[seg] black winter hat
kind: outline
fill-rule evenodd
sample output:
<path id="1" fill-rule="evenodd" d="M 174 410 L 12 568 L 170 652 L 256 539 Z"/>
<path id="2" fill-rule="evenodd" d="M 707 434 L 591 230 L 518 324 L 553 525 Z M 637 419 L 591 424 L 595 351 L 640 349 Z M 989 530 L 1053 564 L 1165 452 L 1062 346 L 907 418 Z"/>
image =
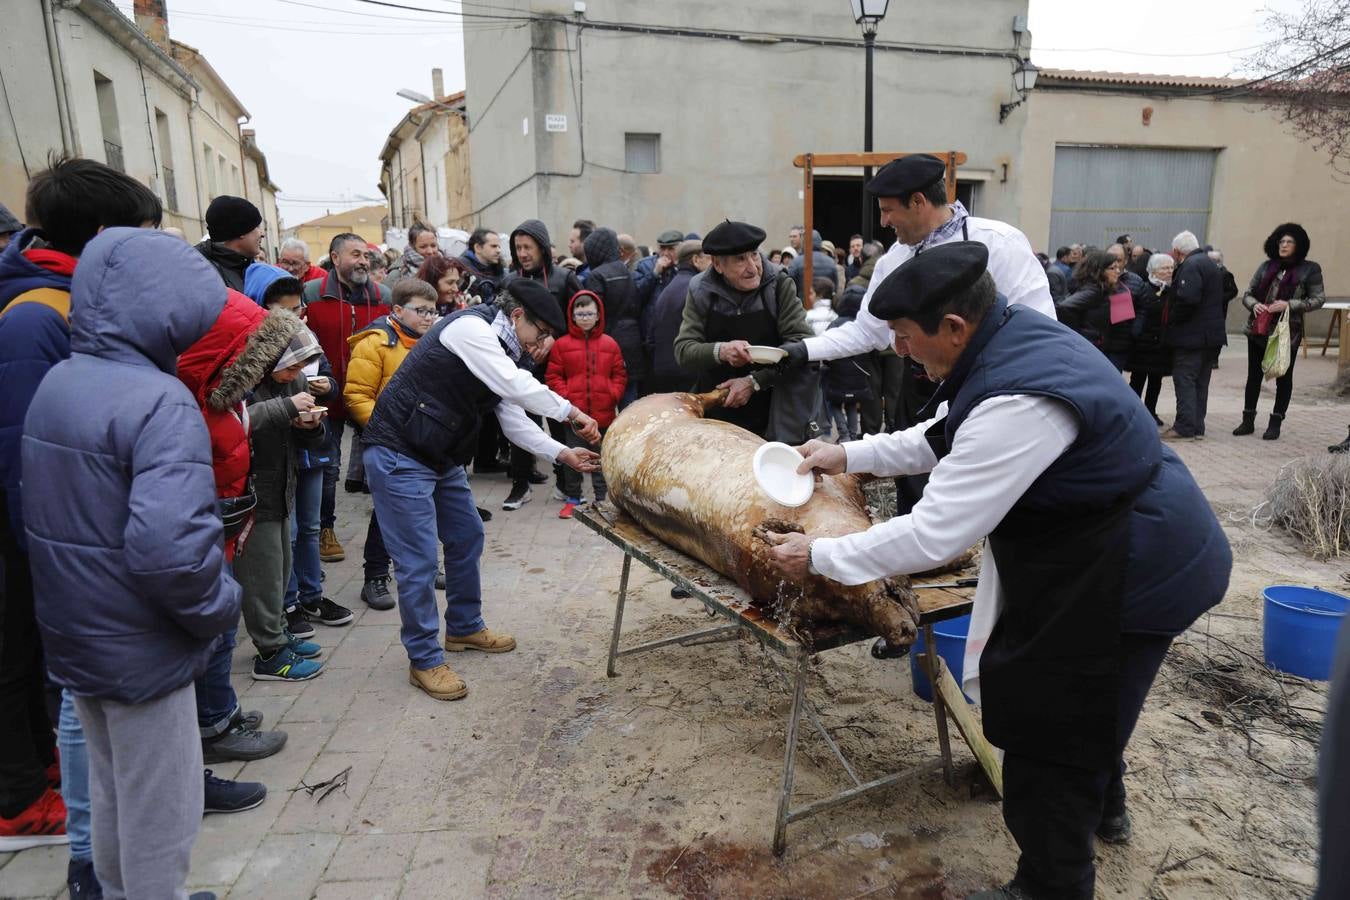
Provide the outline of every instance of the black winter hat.
<path id="1" fill-rule="evenodd" d="M 222 195 L 213 199 L 209 205 L 205 216 L 209 238 L 213 241 L 220 242 L 234 239 L 251 232 L 262 222 L 262 215 L 252 203 L 244 198 Z"/>
<path id="2" fill-rule="evenodd" d="M 987 271 L 988 247 L 979 241 L 960 241 L 937 245 L 909 259 L 883 280 L 870 299 L 869 311 L 880 319 L 888 321 L 901 318 L 913 318 L 915 314 L 938 306 L 953 296 L 971 287 Z"/>
<path id="3" fill-rule="evenodd" d="M 757 249 L 763 242 L 767 235 L 763 229 L 747 223 L 725 220 L 710 230 L 703 240 L 703 252 L 710 255 L 719 256 L 735 255 Z"/>
<path id="4" fill-rule="evenodd" d="M 928 154 L 913 154 L 893 160 L 881 167 L 865 186 L 866 191 L 873 196 L 888 197 L 904 197 L 933 185 L 945 176 L 946 166 L 940 159 Z"/>
<path id="5" fill-rule="evenodd" d="M 531 318 L 548 326 L 556 336 L 568 331 L 566 321 L 553 294 L 539 282 L 524 277 L 511 280 L 506 289 L 509 294 L 520 303 Z"/>
<path id="6" fill-rule="evenodd" d="M 1290 222 L 1280 225 L 1273 230 L 1263 245 L 1263 249 L 1268 258 L 1273 260 L 1279 258 L 1278 247 L 1279 240 L 1286 235 L 1291 236 L 1295 242 L 1294 260 L 1302 262 L 1306 258 L 1310 250 L 1310 239 L 1306 231 L 1300 224 Z"/>

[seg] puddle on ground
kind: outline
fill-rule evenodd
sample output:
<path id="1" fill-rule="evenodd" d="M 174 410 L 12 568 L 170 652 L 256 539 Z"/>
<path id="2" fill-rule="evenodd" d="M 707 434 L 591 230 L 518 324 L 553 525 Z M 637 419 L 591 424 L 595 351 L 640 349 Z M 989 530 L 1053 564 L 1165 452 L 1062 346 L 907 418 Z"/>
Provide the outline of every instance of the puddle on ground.
<path id="1" fill-rule="evenodd" d="M 787 860 L 778 860 L 767 846 L 745 847 L 710 838 L 662 852 L 645 870 L 651 879 L 675 895 L 686 898 L 789 898 L 836 897 L 899 898 L 906 900 L 945 900 L 966 895 L 949 886 L 942 861 L 936 854 L 938 833 L 929 831 L 921 836 L 867 832 L 843 838 L 816 849 L 788 853 Z"/>

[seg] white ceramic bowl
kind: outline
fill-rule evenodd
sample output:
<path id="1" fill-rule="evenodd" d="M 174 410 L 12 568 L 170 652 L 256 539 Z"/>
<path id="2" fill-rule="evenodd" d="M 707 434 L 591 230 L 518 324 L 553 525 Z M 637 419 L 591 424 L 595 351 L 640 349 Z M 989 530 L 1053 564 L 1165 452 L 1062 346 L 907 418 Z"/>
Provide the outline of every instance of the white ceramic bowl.
<path id="1" fill-rule="evenodd" d="M 753 458 L 753 471 L 760 489 L 776 503 L 786 507 L 800 507 L 811 499 L 814 489 L 814 476 L 810 473 L 802 475 L 795 471 L 804 459 L 792 446 L 780 442 L 769 442 L 759 447 Z"/>
<path id="2" fill-rule="evenodd" d="M 770 365 L 778 363 L 787 356 L 787 352 L 778 347 L 763 345 L 750 345 L 749 350 L 752 361 L 757 364 Z"/>

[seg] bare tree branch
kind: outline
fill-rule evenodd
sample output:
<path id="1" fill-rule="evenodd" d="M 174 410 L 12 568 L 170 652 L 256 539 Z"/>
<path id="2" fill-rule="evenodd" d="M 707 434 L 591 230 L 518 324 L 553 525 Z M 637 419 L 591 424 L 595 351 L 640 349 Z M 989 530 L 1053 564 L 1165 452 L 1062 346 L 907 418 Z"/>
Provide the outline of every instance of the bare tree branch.
<path id="1" fill-rule="evenodd" d="M 1255 97 L 1315 150 L 1326 155 L 1338 180 L 1350 180 L 1350 0 L 1307 0 L 1301 9 L 1290 14 L 1269 9 L 1265 25 L 1271 39 L 1247 58 L 1243 67 L 1255 77 L 1248 85 Z"/>

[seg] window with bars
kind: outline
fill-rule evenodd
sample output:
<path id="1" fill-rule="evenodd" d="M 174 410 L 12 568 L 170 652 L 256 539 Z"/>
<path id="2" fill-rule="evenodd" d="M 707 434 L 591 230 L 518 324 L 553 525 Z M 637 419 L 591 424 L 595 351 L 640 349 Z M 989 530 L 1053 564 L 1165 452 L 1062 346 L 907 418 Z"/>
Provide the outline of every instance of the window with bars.
<path id="1" fill-rule="evenodd" d="M 93 71 L 97 107 L 99 112 L 106 164 L 119 171 L 125 171 L 119 121 L 115 95 L 112 81 L 97 71 Z"/>

